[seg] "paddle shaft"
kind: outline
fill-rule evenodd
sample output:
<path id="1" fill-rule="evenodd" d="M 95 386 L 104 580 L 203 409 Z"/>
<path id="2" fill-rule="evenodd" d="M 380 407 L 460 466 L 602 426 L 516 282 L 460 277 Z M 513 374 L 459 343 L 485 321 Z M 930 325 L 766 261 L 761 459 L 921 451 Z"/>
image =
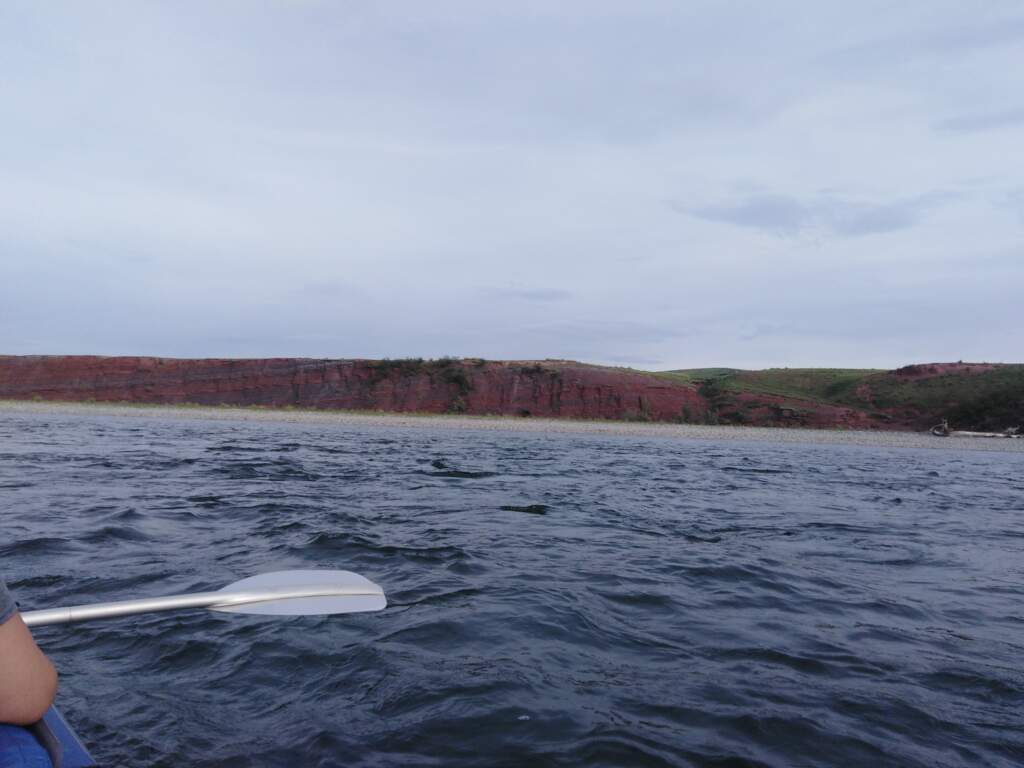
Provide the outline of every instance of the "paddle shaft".
<path id="1" fill-rule="evenodd" d="M 305 598 L 357 596 L 376 596 L 382 593 L 360 586 L 326 585 L 306 585 L 235 592 L 215 591 L 67 607 L 30 611 L 21 614 L 22 620 L 30 627 L 126 616 L 154 612 L 196 608 L 217 608 Z"/>

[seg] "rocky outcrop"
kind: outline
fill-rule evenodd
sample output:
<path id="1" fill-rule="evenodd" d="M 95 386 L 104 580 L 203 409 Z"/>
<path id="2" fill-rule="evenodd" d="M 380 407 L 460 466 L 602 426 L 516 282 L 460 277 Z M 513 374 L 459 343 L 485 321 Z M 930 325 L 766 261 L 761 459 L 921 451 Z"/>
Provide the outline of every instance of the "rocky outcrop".
<path id="1" fill-rule="evenodd" d="M 45 400 L 288 407 L 409 412 L 487 414 L 602 419 L 628 419 L 677 422 L 701 419 L 708 409 L 708 403 L 692 385 L 638 372 L 563 361 L 494 362 L 479 360 L 346 360 L 281 358 L 275 359 L 176 359 L 145 357 L 44 356 L 0 356 L 0 399 L 41 399 Z"/>

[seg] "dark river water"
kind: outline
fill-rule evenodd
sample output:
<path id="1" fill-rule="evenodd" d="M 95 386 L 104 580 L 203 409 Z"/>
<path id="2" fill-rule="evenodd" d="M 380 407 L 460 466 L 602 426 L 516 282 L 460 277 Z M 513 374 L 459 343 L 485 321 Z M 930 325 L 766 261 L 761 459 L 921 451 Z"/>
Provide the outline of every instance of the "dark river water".
<path id="1" fill-rule="evenodd" d="M 391 603 L 385 612 L 332 617 L 274 618 L 187 612 L 35 630 L 62 673 L 59 706 L 98 759 L 109 766 L 1017 766 L 1024 763 L 1024 454 L 756 443 L 264 422 L 228 422 L 0 412 L 0 570 L 25 609 L 214 589 L 255 573 L 290 568 L 345 568 L 383 585 Z"/>

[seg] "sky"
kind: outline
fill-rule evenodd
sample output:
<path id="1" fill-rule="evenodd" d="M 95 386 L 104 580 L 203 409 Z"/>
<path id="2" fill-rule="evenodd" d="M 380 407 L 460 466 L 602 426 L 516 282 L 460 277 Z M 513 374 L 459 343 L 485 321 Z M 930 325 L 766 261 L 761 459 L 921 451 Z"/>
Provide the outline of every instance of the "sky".
<path id="1" fill-rule="evenodd" d="M 0 354 L 144 355 L 183 357 L 405 357 L 562 358 L 656 370 L 698 367 L 894 367 L 928 361 L 1024 362 L 1024 11 L 1019 0 L 659 2 L 433 0 L 426 2 L 50 2 L 6 0 L 0 14 Z"/>

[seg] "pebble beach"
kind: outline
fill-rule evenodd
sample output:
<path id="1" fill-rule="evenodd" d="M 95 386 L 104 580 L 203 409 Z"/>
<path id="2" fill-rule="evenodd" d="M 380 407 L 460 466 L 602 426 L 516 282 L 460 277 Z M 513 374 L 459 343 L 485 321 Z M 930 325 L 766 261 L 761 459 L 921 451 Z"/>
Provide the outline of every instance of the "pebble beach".
<path id="1" fill-rule="evenodd" d="M 419 428 L 551 434 L 555 433 L 655 437 L 678 440 L 726 440 L 780 443 L 851 445 L 919 449 L 1024 452 L 1024 439 L 982 438 L 940 438 L 925 432 L 802 429 L 713 425 L 528 418 L 508 416 L 478 416 L 280 409 L 257 407 L 209 407 L 186 405 L 152 405 L 19 401 L 0 401 L 0 413 L 49 414 L 64 416 L 97 416 L 142 419 L 189 419 L 215 421 L 255 421 L 391 428 Z"/>

